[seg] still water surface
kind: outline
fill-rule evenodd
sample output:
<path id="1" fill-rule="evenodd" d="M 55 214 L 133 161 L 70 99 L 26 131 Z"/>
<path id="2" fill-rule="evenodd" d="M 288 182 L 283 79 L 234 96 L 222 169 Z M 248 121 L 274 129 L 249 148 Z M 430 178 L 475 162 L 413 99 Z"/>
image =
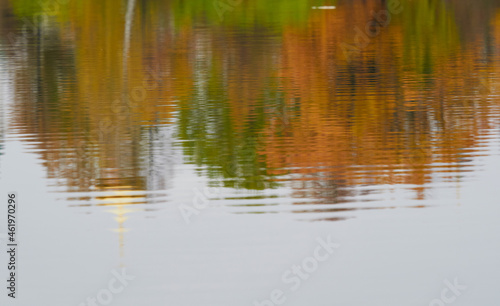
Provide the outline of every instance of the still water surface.
<path id="1" fill-rule="evenodd" d="M 0 1 L 0 177 L 3 192 L 17 190 L 21 200 L 25 252 L 19 255 L 25 282 L 20 293 L 25 305 L 77 305 L 106 285 L 113 267 L 127 267 L 138 277 L 113 303 L 119 305 L 252 305 L 267 298 L 273 289 L 283 288 L 289 305 L 426 305 L 440 294 L 444 279 L 460 278 L 472 288 L 455 305 L 493 305 L 500 267 L 493 258 L 500 256 L 498 214 L 500 95 L 500 4 L 495 1 L 399 1 L 396 9 L 387 7 L 395 1 L 237 1 L 230 5 L 223 1 L 48 1 L 50 5 L 20 0 Z M 329 259 L 301 289 L 292 293 L 281 280 L 282 273 L 313 250 L 317 237 L 334 236 L 342 245 L 338 259 Z M 323 4 L 336 9 L 312 9 Z"/>

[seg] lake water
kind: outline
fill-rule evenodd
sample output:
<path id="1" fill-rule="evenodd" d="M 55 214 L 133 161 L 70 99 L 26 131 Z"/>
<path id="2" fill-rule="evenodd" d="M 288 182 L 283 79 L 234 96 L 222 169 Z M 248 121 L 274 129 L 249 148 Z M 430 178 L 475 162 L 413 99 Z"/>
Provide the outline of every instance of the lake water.
<path id="1" fill-rule="evenodd" d="M 1 281 L 7 281 L 6 227 L 7 193 L 14 191 L 18 194 L 19 279 L 16 305 L 3 289 L 0 305 L 241 306 L 305 306 L 496 305 L 500 299 L 500 212 L 498 191 L 500 179 L 500 5 L 498 1 L 387 0 L 319 1 L 311 0 L 168 0 L 85 0 L 0 0 L 0 195 Z M 131 275 L 127 281 L 119 278 L 115 290 L 108 289 L 118 272 Z"/>

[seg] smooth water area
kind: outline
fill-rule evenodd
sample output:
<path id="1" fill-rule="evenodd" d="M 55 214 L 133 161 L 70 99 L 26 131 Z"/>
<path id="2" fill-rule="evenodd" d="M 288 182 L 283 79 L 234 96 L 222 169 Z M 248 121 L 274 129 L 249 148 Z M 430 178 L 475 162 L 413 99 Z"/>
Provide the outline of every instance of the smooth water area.
<path id="1" fill-rule="evenodd" d="M 46 1 L 4 0 L 0 2 L 0 198 L 13 190 L 19 194 L 19 305 L 90 305 L 85 299 L 97 296 L 113 277 L 112 271 L 126 268 L 135 278 L 112 297 L 111 305 L 223 306 L 270 305 L 274 289 L 282 292 L 281 304 L 301 306 L 429 305 L 455 277 L 468 288 L 453 299 L 453 305 L 496 305 L 500 280 L 500 211 L 498 196 L 500 173 L 500 5 L 497 1 L 387 0 L 346 1 L 280 0 L 216 1 L 72 0 Z M 306 266 L 321 238 L 341 245 L 327 260 Z M 308 276 L 283 277 L 295 265 L 304 266 Z M 7 272 L 5 263 L 0 265 L 1 279 Z M 6 217 L 2 207 L 0 226 Z"/>

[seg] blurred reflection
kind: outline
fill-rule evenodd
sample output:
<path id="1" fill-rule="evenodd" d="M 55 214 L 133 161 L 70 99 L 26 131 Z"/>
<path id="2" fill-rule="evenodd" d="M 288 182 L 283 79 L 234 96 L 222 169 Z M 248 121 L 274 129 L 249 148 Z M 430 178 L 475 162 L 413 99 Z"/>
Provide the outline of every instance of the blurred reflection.
<path id="1" fill-rule="evenodd" d="M 175 174 L 176 148 L 182 151 L 185 163 L 195 165 L 199 175 L 209 178 L 209 185 L 260 191 L 286 186 L 292 189 L 292 198 L 315 199 L 310 203 L 327 204 L 370 201 L 383 188 L 401 184 L 413 192 L 415 199 L 426 200 L 426 189 L 439 182 L 459 182 L 472 165 L 472 157 L 479 155 L 494 126 L 492 117 L 498 118 L 497 88 L 500 17 L 499 4 L 494 1 L 479 1 L 472 7 L 464 0 L 450 2 L 401 0 L 402 13 L 392 15 L 386 27 L 380 27 L 372 13 L 387 10 L 387 1 L 295 1 L 246 1 L 229 10 L 217 11 L 211 1 L 70 1 L 49 12 L 22 0 L 1 1 L 3 31 L 1 49 L 8 54 L 15 90 L 14 128 L 20 137 L 35 144 L 53 181 L 73 192 L 96 192 L 99 200 L 121 199 L 115 208 L 118 220 L 125 220 L 121 205 L 149 203 L 148 191 L 170 189 Z M 372 38 L 363 33 L 366 45 L 349 61 L 340 45 L 354 43 L 360 31 L 377 27 L 381 31 Z M 336 10 L 311 10 L 317 5 L 336 5 Z M 120 196 L 136 190 L 140 196 Z"/>

